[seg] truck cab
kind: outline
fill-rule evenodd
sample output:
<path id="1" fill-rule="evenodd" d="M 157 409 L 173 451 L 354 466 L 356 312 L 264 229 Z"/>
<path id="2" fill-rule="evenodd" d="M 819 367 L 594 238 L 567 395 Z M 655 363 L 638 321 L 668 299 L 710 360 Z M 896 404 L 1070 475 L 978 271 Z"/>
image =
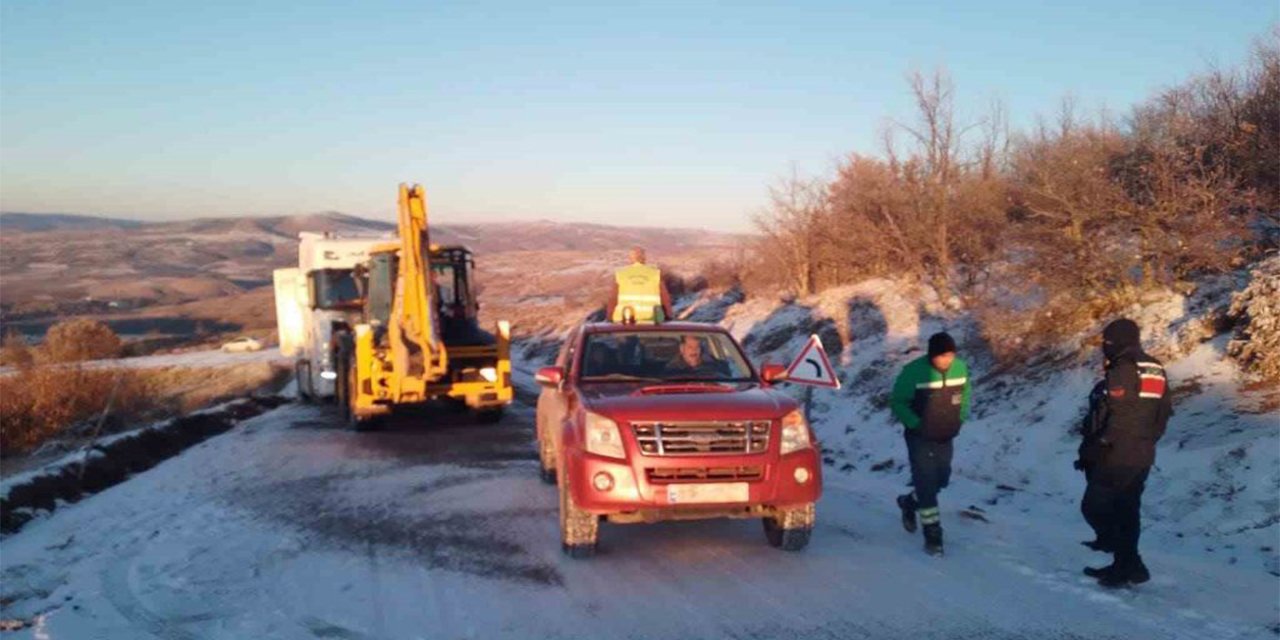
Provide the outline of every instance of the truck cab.
<path id="1" fill-rule="evenodd" d="M 299 233 L 299 264 L 297 268 L 277 269 L 273 274 L 279 343 L 282 354 L 293 359 L 299 395 L 305 400 L 327 400 L 335 397 L 337 376 L 334 341 L 335 335 L 353 324 L 359 317 L 362 304 L 355 277 L 355 267 L 367 259 L 372 248 L 385 238 L 340 236 L 329 233 Z"/>
<path id="2" fill-rule="evenodd" d="M 733 337 L 718 325 L 670 321 L 662 324 L 586 323 L 569 332 L 554 365 L 538 370 L 537 379 L 542 388 L 538 402 L 536 428 L 543 480 L 559 486 L 562 550 L 574 557 L 590 557 L 596 548 L 600 522 L 639 523 L 676 519 L 721 518 L 760 519 L 770 545 L 788 550 L 802 550 L 809 540 L 822 487 L 821 466 L 814 436 L 797 402 L 772 386 L 776 368 L 767 368 L 768 376 L 754 369 Z"/>

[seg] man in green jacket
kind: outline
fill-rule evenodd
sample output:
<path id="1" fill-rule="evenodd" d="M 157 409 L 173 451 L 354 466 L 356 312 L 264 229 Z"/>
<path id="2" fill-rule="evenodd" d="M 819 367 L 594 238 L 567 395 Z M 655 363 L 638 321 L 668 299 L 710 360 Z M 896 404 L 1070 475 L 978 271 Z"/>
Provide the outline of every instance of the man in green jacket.
<path id="1" fill-rule="evenodd" d="M 904 528 L 911 533 L 917 529 L 917 516 L 923 528 L 926 552 L 939 556 L 943 549 L 942 532 L 937 494 L 949 484 L 953 451 L 952 441 L 969 415 L 971 389 L 966 362 L 956 356 L 956 343 L 948 333 L 941 332 L 929 337 L 927 355 L 908 363 L 895 381 L 890 402 L 893 415 L 903 423 L 914 491 L 897 498 Z"/>

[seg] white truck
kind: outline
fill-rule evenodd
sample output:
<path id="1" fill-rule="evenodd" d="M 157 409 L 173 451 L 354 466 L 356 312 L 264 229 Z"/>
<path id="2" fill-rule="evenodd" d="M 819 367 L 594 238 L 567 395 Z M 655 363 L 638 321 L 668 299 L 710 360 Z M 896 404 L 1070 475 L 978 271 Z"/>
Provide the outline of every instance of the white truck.
<path id="1" fill-rule="evenodd" d="M 285 356 L 293 358 L 299 396 L 304 400 L 327 401 L 335 396 L 336 370 L 334 336 L 336 330 L 347 329 L 360 318 L 363 303 L 352 269 L 368 260 L 370 247 L 388 241 L 387 237 L 362 236 L 358 237 L 304 232 L 299 234 L 299 267 L 273 270 L 273 279 L 280 352 Z"/>

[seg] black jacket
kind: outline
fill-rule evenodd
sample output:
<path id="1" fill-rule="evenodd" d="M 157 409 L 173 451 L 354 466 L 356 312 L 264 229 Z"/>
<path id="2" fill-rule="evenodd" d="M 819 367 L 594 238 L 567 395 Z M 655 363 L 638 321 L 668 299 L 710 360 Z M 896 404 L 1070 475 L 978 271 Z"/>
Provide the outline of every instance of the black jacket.
<path id="1" fill-rule="evenodd" d="M 1109 361 L 1105 379 L 1091 392 L 1089 413 L 1085 420 L 1081 450 L 1081 459 L 1087 467 L 1096 471 L 1144 470 L 1154 465 L 1156 444 L 1165 432 L 1168 420 L 1172 415 L 1172 406 L 1166 374 L 1161 363 L 1137 347 L 1114 355 Z"/>

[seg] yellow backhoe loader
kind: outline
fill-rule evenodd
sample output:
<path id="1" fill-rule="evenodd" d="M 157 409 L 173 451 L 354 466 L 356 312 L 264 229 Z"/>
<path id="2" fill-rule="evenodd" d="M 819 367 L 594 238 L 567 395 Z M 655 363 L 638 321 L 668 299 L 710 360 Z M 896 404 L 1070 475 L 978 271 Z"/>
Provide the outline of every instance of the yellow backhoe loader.
<path id="1" fill-rule="evenodd" d="M 499 320 L 494 334 L 478 327 L 478 305 L 473 278 L 474 262 L 471 251 L 463 246 L 437 246 L 430 243 L 424 187 L 399 185 L 398 240 L 372 246 L 367 260 L 355 269 L 363 307 L 360 321 L 335 337 L 337 360 L 337 400 L 352 428 L 366 428 L 398 406 L 441 400 L 464 403 L 484 421 L 496 421 L 512 399 L 509 323 Z"/>

